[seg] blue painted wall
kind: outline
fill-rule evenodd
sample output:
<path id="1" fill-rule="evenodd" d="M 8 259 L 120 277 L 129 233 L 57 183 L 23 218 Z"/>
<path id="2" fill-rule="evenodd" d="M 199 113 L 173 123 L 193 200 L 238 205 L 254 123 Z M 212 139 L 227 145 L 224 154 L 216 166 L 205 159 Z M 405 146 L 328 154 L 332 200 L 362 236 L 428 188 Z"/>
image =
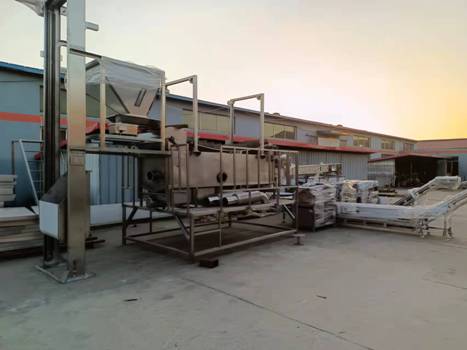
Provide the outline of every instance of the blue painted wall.
<path id="1" fill-rule="evenodd" d="M 40 76 L 21 74 L 0 70 L 0 111 L 5 112 L 11 112 L 29 114 L 40 114 L 40 87 L 42 83 L 42 77 Z"/>
<path id="2" fill-rule="evenodd" d="M 40 87 L 43 79 L 39 76 L 14 73 L 6 71 L 0 71 L 0 112 L 9 112 L 36 115 L 40 115 Z M 31 139 L 36 140 L 40 139 L 40 124 L 27 122 L 0 121 L 0 174 L 12 174 L 11 157 L 11 141 L 19 139 Z M 18 175 L 16 190 L 18 204 L 32 204 L 33 199 L 30 185 L 27 179 L 24 163 L 16 161 L 16 172 Z"/>

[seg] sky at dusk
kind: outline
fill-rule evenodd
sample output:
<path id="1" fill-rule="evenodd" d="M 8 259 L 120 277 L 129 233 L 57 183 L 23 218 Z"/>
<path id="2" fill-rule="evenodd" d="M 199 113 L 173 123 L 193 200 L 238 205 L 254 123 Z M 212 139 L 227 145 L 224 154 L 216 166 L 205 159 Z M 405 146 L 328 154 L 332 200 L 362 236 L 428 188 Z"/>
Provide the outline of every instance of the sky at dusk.
<path id="1" fill-rule="evenodd" d="M 223 1 L 87 0 L 87 20 L 100 24 L 100 31 L 87 33 L 87 50 L 100 54 L 145 65 L 153 65 L 165 70 L 169 80 L 193 74 L 199 74 L 199 96 L 203 99 L 224 103 L 230 98 L 261 92 L 266 93 L 266 111 L 417 139 L 467 137 L 467 1 L 463 0 L 376 0 L 278 1 L 274 0 L 236 1 Z M 39 54 L 43 43 L 43 21 L 33 11 L 12 0 L 0 0 L 0 60 L 42 68 L 42 60 Z M 172 93 L 189 94 L 188 88 L 176 88 Z"/>

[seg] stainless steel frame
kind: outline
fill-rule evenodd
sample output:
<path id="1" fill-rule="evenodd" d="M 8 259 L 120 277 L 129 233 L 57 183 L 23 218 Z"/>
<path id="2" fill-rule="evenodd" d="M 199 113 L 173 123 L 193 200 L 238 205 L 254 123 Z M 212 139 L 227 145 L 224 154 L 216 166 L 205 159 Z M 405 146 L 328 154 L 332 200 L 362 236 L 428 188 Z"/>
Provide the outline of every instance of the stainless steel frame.
<path id="1" fill-rule="evenodd" d="M 161 127 L 160 135 L 165 148 L 165 140 L 166 112 L 166 89 L 167 87 L 179 84 L 186 82 L 190 82 L 192 85 L 192 106 L 194 122 L 193 135 L 194 133 L 194 147 L 193 151 L 197 153 L 199 152 L 198 148 L 199 142 L 199 123 L 198 100 L 198 78 L 196 74 L 191 76 L 179 79 L 169 82 L 164 82 L 162 85 L 162 91 L 161 98 L 162 96 L 161 109 L 161 120 L 160 129 Z"/>
<path id="2" fill-rule="evenodd" d="M 260 102 L 260 146 L 261 154 L 263 154 L 264 146 L 264 93 L 260 93 L 258 94 L 250 95 L 242 97 L 231 99 L 227 103 L 229 107 L 230 129 L 229 136 L 230 134 L 229 144 L 233 144 L 234 140 L 235 128 L 235 113 L 234 104 L 237 102 L 252 99 L 258 99 Z"/>
<path id="3" fill-rule="evenodd" d="M 122 200 L 122 244 L 126 245 L 129 241 L 175 253 L 193 261 L 200 257 L 213 254 L 265 240 L 296 233 L 298 229 L 298 221 L 296 217 L 298 203 L 295 198 L 281 200 L 280 193 L 285 190 L 294 191 L 297 187 L 298 167 L 294 167 L 295 174 L 282 177 L 284 170 L 291 168 L 292 161 L 298 163 L 298 151 L 270 149 L 263 150 L 263 157 L 260 149 L 235 146 L 223 145 L 219 151 L 219 174 L 223 173 L 223 154 L 233 153 L 234 174 L 245 170 L 247 182 L 241 184 L 234 181 L 233 186 L 225 187 L 221 176 L 218 188 L 219 206 L 209 207 L 202 206 L 187 195 L 185 204 L 175 204 L 174 197 L 178 194 L 195 192 L 199 190 L 196 183 L 190 183 L 187 170 L 185 182 L 176 181 L 173 172 L 167 173 L 167 205 L 163 208 L 150 207 L 143 198 L 145 190 L 141 187 L 142 181 L 138 181 L 138 185 L 133 184 L 133 203 L 129 204 Z M 269 166 L 268 172 L 269 184 L 261 182 L 259 176 L 253 179 L 249 174 L 252 170 L 247 166 L 243 169 L 236 169 L 235 154 L 258 158 L 258 167 L 262 158 L 267 158 Z M 153 230 L 153 212 L 162 212 L 171 214 L 179 227 L 156 231 Z M 265 217 L 281 215 L 284 223 L 287 216 L 294 222 L 292 226 L 264 224 L 250 221 L 258 218 L 251 219 L 245 218 L 245 213 L 253 214 Z M 276 230 L 273 232 L 255 232 L 254 236 L 243 237 L 230 230 L 234 225 L 248 225 Z M 223 206 L 223 199 L 232 192 L 248 192 L 249 199 L 248 203 L 232 206 Z M 172 155 L 168 159 L 168 169 L 174 169 L 171 163 L 180 160 L 182 152 L 188 155 L 188 145 L 171 146 Z M 267 203 L 255 204 L 251 202 L 251 192 L 260 191 L 271 193 L 275 198 Z M 149 225 L 149 232 L 133 234 L 129 233 L 129 226 L 146 221 Z M 149 211 L 149 219 L 143 221 L 134 219 L 137 210 Z M 124 183 L 122 175 L 122 195 L 129 185 Z M 185 167 L 189 167 L 188 157 L 186 157 Z M 139 171 L 133 165 L 133 173 Z M 139 194 L 140 200 L 136 200 Z"/>
<path id="4" fill-rule="evenodd" d="M 85 43 L 86 29 L 96 30 L 96 26 L 91 25 L 85 21 L 85 0 L 47 0 L 44 5 L 45 29 L 45 62 L 44 87 L 45 123 L 44 134 L 45 162 L 44 171 L 45 191 L 53 185 L 60 175 L 60 153 L 58 139 L 59 135 L 60 109 L 59 95 L 60 83 L 60 47 L 67 47 L 67 68 L 66 72 L 68 133 L 67 138 L 67 223 L 65 271 L 60 271 L 62 258 L 58 249 L 58 241 L 45 238 L 44 243 L 44 253 L 42 265 L 36 267 L 62 283 L 85 278 L 91 275 L 86 272 L 85 259 L 85 241 L 89 231 L 89 190 L 87 176 L 85 168 L 86 130 L 86 92 L 85 58 L 73 51 L 85 51 Z M 67 36 L 66 41 L 61 40 L 60 29 L 60 15 L 67 15 Z M 67 3 L 66 11 L 62 8 Z"/>

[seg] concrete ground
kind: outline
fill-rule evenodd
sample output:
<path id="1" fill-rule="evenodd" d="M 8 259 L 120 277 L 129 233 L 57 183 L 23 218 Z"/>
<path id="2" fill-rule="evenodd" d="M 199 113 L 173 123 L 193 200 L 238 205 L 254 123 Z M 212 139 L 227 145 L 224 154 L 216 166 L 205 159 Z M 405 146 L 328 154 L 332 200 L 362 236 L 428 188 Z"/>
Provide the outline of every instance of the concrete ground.
<path id="1" fill-rule="evenodd" d="M 94 278 L 66 285 L 59 285 L 33 269 L 39 258 L 0 262 L 0 350 L 35 349 L 152 349 L 328 349 L 332 350 L 347 349 L 466 349 L 467 342 L 467 207 L 454 216 L 455 239 L 447 242 L 440 239 L 439 233 L 425 240 L 409 235 L 341 228 L 332 228 L 308 235 L 303 246 L 294 246 L 291 239 L 276 241 L 226 255 L 221 258 L 219 268 L 206 269 L 132 245 L 124 247 L 118 246 L 119 228 L 98 232 L 109 241 L 101 248 L 88 251 L 88 268 L 97 274 Z"/>

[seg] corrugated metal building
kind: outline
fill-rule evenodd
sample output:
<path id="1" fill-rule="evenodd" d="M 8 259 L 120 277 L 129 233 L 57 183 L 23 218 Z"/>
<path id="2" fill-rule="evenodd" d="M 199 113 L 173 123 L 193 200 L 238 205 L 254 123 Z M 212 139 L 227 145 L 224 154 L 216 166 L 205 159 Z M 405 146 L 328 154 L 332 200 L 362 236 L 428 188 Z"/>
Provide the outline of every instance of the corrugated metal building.
<path id="1" fill-rule="evenodd" d="M 447 175 L 446 170 L 446 159 L 442 157 L 412 152 L 410 153 L 402 153 L 396 156 L 370 160 L 369 163 L 369 179 L 378 181 L 380 187 L 413 187 L 420 186 L 437 176 L 443 176 Z"/>
<path id="2" fill-rule="evenodd" d="M 345 177 L 356 179 L 368 179 L 368 161 L 370 154 L 383 155 L 394 155 L 400 150 L 412 150 L 415 144 L 413 140 L 334 125 L 284 116 L 277 113 L 265 113 L 265 136 L 268 142 L 286 148 L 300 150 L 303 164 L 328 163 L 342 163 Z M 4 136 L 0 139 L 0 173 L 11 173 L 11 141 L 19 139 L 40 139 L 42 106 L 41 100 L 42 86 L 42 70 L 38 69 L 0 62 L 0 127 Z M 120 160 L 118 156 L 88 157 L 87 166 L 92 171 L 91 178 L 93 204 L 101 204 L 119 202 L 121 197 L 119 173 Z M 226 105 L 200 100 L 200 138 L 219 142 L 226 139 L 228 127 L 228 110 Z M 236 136 L 243 140 L 257 139 L 259 134 L 259 123 L 258 112 L 243 108 L 236 108 L 235 127 Z M 191 99 L 184 96 L 168 95 L 168 123 L 176 124 L 185 123 L 192 127 Z M 31 203 L 31 191 L 22 163 L 17 161 L 16 170 L 19 176 L 17 191 L 18 204 Z M 88 120 L 92 122 L 98 113 L 98 101 L 88 101 Z M 157 119 L 159 114 L 159 103 L 156 99 L 149 114 L 151 118 Z M 66 111 L 63 109 L 61 125 L 66 128 Z M 63 99 L 67 98 L 63 87 Z M 64 99 L 62 105 L 66 106 Z"/>
<path id="3" fill-rule="evenodd" d="M 467 138 L 463 138 L 459 139 L 450 139 L 428 140 L 423 140 L 416 143 L 416 151 L 419 153 L 442 156 L 448 158 L 447 168 L 448 173 L 452 175 L 459 175 L 464 181 L 467 180 Z"/>

